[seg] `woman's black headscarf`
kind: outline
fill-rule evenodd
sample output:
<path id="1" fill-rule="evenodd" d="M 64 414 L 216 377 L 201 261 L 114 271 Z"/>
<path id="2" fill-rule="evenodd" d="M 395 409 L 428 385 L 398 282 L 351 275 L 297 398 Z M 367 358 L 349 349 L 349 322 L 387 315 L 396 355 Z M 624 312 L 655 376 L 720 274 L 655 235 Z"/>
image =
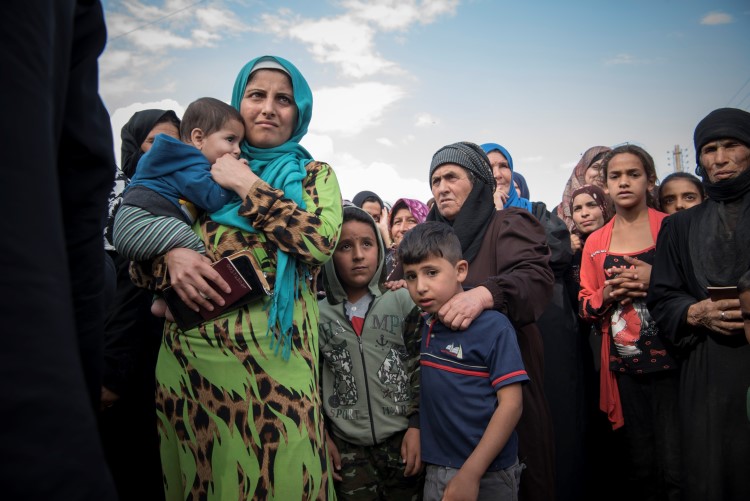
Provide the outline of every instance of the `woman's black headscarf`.
<path id="1" fill-rule="evenodd" d="M 691 222 L 690 250 L 696 278 L 704 286 L 719 286 L 736 285 L 741 275 L 745 273 L 750 265 L 750 172 L 750 167 L 736 177 L 711 183 L 704 168 L 699 164 L 696 171 L 702 178 L 706 193 L 709 199 L 705 204 L 704 211 L 698 212 Z M 750 113 L 738 109 L 722 108 L 712 112 L 697 125 L 694 136 L 696 154 L 700 162 L 700 152 L 702 147 L 712 141 L 724 139 L 735 139 L 750 148 Z"/>
<path id="2" fill-rule="evenodd" d="M 457 164 L 473 174 L 474 180 L 472 190 L 453 221 L 449 221 L 439 213 L 437 201 L 428 214 L 427 220 L 443 222 L 452 226 L 461 243 L 464 259 L 470 262 L 476 257 L 486 231 L 496 211 L 494 205 L 493 196 L 496 186 L 490 163 L 485 153 L 478 145 L 468 142 L 460 142 L 442 147 L 434 154 L 430 168 L 430 183 L 435 170 L 442 165 L 448 163 Z"/>
<path id="3" fill-rule="evenodd" d="M 129 178 L 133 176 L 136 170 L 137 164 L 143 154 L 141 150 L 141 146 L 153 128 L 157 123 L 168 122 L 174 123 L 179 128 L 180 121 L 176 114 L 171 110 L 149 109 L 134 113 L 128 122 L 121 128 L 121 169 L 125 175 Z"/>

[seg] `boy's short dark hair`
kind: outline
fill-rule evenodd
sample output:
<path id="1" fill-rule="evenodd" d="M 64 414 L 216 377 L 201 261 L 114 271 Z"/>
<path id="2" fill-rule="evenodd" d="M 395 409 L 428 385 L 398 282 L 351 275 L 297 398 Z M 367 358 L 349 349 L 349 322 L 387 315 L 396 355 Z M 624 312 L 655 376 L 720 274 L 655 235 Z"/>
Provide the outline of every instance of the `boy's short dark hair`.
<path id="1" fill-rule="evenodd" d="M 244 126 L 244 122 L 240 112 L 230 105 L 214 98 L 204 97 L 196 100 L 189 104 L 183 116 L 180 126 L 180 137 L 183 142 L 190 142 L 192 129 L 198 128 L 207 136 L 219 130 L 230 120 L 236 120 Z"/>
<path id="2" fill-rule="evenodd" d="M 457 235 L 450 225 L 435 221 L 428 221 L 417 225 L 406 233 L 398 248 L 398 257 L 401 263 L 405 265 L 417 264 L 432 256 L 446 259 L 453 265 L 463 258 L 461 245 Z"/>

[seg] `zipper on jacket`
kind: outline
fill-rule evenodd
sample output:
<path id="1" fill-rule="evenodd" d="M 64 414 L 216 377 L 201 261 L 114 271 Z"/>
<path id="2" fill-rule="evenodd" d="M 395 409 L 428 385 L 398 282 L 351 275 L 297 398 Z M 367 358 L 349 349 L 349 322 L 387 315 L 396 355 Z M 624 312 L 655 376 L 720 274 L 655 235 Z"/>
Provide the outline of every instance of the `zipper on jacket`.
<path id="1" fill-rule="evenodd" d="M 355 329 L 351 321 L 344 310 L 345 315 L 357 337 L 364 376 L 366 398 L 368 411 L 370 418 L 370 425 L 373 445 L 376 445 L 377 443 L 374 425 L 374 416 L 371 403 L 368 379 L 368 375 L 364 353 L 364 349 L 361 337 L 361 334 L 357 334 Z M 364 332 L 366 324 L 366 320 L 371 310 L 376 298 L 373 297 L 372 301 L 368 304 L 368 308 L 363 319 L 363 323 L 362 332 Z"/>

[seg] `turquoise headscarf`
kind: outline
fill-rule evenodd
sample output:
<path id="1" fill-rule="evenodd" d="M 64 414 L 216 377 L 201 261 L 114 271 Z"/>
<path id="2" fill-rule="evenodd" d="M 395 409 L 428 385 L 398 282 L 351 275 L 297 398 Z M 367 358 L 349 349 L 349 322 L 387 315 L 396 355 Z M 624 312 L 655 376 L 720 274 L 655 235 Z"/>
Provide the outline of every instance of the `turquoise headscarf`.
<path id="1" fill-rule="evenodd" d="M 481 145 L 481 147 L 486 154 L 488 154 L 493 151 L 498 151 L 505 157 L 508 162 L 509 167 L 511 171 L 511 180 L 509 189 L 508 198 L 504 204 L 504 208 L 513 207 L 518 207 L 526 210 L 530 212 L 532 211 L 531 203 L 528 199 L 522 198 L 518 195 L 512 182 L 513 164 L 512 158 L 508 151 L 501 145 L 494 143 L 486 143 Z"/>
<path id="2" fill-rule="evenodd" d="M 264 181 L 274 188 L 282 190 L 287 198 L 293 201 L 301 208 L 305 208 L 302 183 L 306 175 L 305 166 L 312 161 L 311 155 L 299 143 L 306 133 L 312 116 L 312 91 L 303 76 L 293 64 L 282 58 L 274 56 L 263 56 L 252 60 L 243 67 L 237 77 L 234 85 L 231 104 L 239 110 L 249 78 L 258 62 L 274 61 L 286 69 L 291 79 L 297 112 L 297 122 L 290 139 L 281 145 L 270 148 L 256 148 L 244 140 L 241 145 L 242 157 L 248 160 L 251 170 Z M 294 305 L 297 295 L 300 277 L 296 275 L 296 259 L 278 248 L 277 253 L 277 270 L 273 298 L 269 308 L 268 333 L 271 337 L 271 348 L 277 352 L 282 346 L 282 355 L 285 360 L 290 357 Z M 222 224 L 239 228 L 249 232 L 257 232 L 247 219 L 237 213 L 243 201 L 237 197 L 218 211 L 211 214 L 211 219 Z"/>

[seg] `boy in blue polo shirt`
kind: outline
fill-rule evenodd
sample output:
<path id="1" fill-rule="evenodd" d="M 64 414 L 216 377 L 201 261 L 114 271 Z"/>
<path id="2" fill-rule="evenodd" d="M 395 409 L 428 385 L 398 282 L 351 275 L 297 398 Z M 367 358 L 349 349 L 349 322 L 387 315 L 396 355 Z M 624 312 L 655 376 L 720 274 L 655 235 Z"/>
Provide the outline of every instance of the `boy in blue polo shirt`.
<path id="1" fill-rule="evenodd" d="M 424 497 L 425 501 L 445 499 L 516 500 L 521 470 L 517 457 L 517 437 L 514 429 L 522 413 L 521 382 L 528 380 L 522 361 L 514 330 L 506 316 L 494 310 L 484 310 L 465 331 L 452 331 L 438 320 L 438 312 L 445 303 L 462 290 L 462 283 L 468 273 L 468 262 L 463 259 L 459 240 L 451 227 L 440 222 L 426 222 L 415 227 L 404 236 L 398 251 L 408 289 L 413 300 L 424 312 L 421 340 L 420 366 L 421 378 L 420 415 L 422 461 L 427 464 Z"/>

